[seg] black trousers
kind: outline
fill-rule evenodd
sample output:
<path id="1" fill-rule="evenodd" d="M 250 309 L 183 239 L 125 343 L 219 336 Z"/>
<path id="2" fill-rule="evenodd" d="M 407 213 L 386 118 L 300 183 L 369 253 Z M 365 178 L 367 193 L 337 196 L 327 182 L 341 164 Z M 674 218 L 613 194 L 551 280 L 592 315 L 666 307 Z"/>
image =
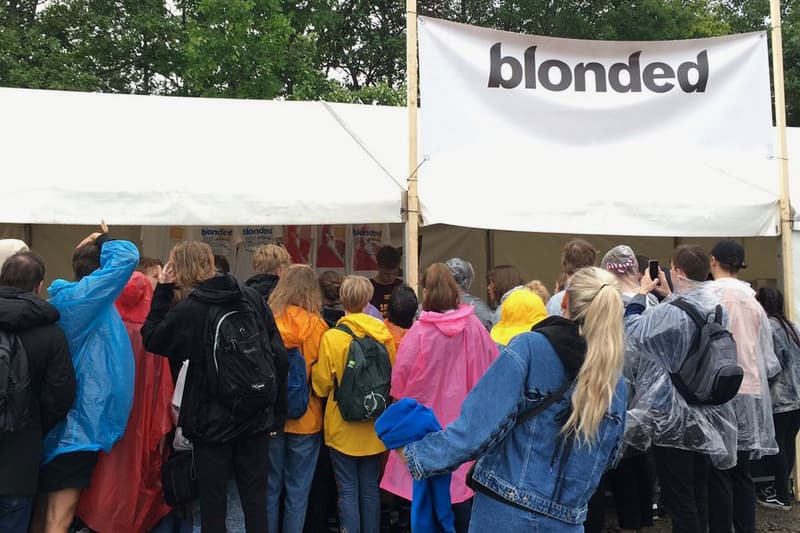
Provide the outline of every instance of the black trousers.
<path id="1" fill-rule="evenodd" d="M 224 444 L 212 444 L 194 443 L 194 449 L 198 478 L 202 533 L 226 533 L 225 522 L 227 510 L 227 484 L 230 477 L 235 477 L 243 511 L 247 533 L 267 533 L 267 496 L 268 448 L 269 438 L 267 433 L 250 436 L 242 436 Z"/>
<path id="2" fill-rule="evenodd" d="M 737 466 L 726 470 L 718 470 L 713 467 L 709 480 L 709 533 L 729 533 L 732 529 L 737 533 L 755 533 L 755 511 L 756 501 L 755 488 L 751 474 L 749 452 L 743 451 L 737 453 Z"/>
<path id="3" fill-rule="evenodd" d="M 605 486 L 608 473 L 601 479 L 595 492 L 587 504 L 587 515 L 584 524 L 584 533 L 602 533 L 605 523 Z"/>
<path id="4" fill-rule="evenodd" d="M 661 489 L 661 501 L 671 519 L 674 533 L 706 533 L 709 510 L 708 505 L 708 481 L 711 468 L 710 458 L 700 453 L 673 448 L 654 446 L 653 451 L 657 473 Z"/>
<path id="5" fill-rule="evenodd" d="M 607 477 L 614 497 L 619 527 L 623 529 L 637 530 L 653 525 L 653 480 L 648 462 L 648 456 L 643 453 L 621 459 L 616 468 L 608 472 Z"/>
<path id="6" fill-rule="evenodd" d="M 317 465 L 309 494 L 309 498 L 304 529 L 304 533 L 329 533 L 329 519 L 338 520 L 337 511 L 337 502 L 338 494 L 331 461 L 329 448 L 323 444 L 318 457 Z"/>
<path id="7" fill-rule="evenodd" d="M 785 503 L 792 503 L 789 488 L 789 478 L 795 463 L 795 440 L 800 427 L 800 410 L 786 412 L 773 415 L 776 438 L 780 452 L 772 458 L 774 467 L 775 489 L 778 499 Z"/>

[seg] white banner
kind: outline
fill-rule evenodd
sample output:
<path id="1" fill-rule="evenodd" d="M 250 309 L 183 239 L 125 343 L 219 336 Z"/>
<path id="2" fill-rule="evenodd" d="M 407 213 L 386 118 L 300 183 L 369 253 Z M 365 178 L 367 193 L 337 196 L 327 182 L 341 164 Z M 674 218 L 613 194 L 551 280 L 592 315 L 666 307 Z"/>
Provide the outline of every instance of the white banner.
<path id="1" fill-rule="evenodd" d="M 777 172 L 772 155 L 771 109 L 766 36 L 764 32 L 707 39 L 661 42 L 621 42 L 573 40 L 514 34 L 422 17 L 419 21 L 421 112 L 421 156 L 429 158 L 420 168 L 419 191 L 425 223 L 445 223 L 473 227 L 545 232 L 638 235 L 774 235 L 777 230 Z"/>

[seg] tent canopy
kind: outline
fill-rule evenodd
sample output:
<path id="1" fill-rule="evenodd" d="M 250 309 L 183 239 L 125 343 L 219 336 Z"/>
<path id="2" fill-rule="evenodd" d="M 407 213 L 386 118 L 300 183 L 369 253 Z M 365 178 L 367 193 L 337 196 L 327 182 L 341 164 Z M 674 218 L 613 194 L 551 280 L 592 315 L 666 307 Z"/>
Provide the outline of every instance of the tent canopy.
<path id="1" fill-rule="evenodd" d="M 1 222 L 79 224 L 95 224 L 103 217 L 111 224 L 143 224 L 147 225 L 376 223 L 400 222 L 405 178 L 406 139 L 404 115 L 400 109 L 317 102 L 264 101 L 166 97 L 9 89 L 0 89 L 0 139 L 4 205 Z M 380 161 L 396 152 L 394 160 Z"/>
<path id="2" fill-rule="evenodd" d="M 205 225 L 373 223 L 401 222 L 401 204 L 407 176 L 407 108 L 312 102 L 260 101 L 145 96 L 9 89 L 0 89 L 0 173 L 3 177 L 4 201 L 0 222 L 27 223 L 94 224 L 102 218 L 115 225 Z M 620 160 L 620 183 L 602 183 L 592 178 L 592 164 L 616 154 L 592 153 L 580 161 L 562 158 L 559 154 L 508 149 L 502 156 L 469 173 L 482 176 L 481 182 L 467 182 L 460 172 L 435 173 L 438 180 L 426 182 L 420 192 L 423 210 L 429 197 L 446 208 L 427 213 L 427 222 L 491 229 L 561 233 L 658 236 L 766 236 L 778 233 L 778 177 L 774 160 L 755 168 L 727 160 L 711 166 L 705 156 L 706 178 L 700 183 L 687 183 L 678 170 L 678 160 L 662 166 L 643 153 Z M 532 164 L 536 160 L 534 177 L 525 176 L 518 190 L 503 191 L 492 189 L 494 172 Z M 793 181 L 793 205 L 800 206 L 800 180 L 792 158 L 800 155 L 800 128 L 789 128 L 789 155 Z M 422 162 L 420 182 L 438 165 L 457 170 L 459 161 L 430 161 Z M 619 231 L 602 231 L 610 224 Z"/>
<path id="3" fill-rule="evenodd" d="M 506 146 L 496 157 L 470 163 L 469 169 L 456 154 L 446 154 L 424 164 L 420 174 L 420 198 L 426 223 L 444 223 L 469 227 L 552 233 L 653 236 L 771 236 L 778 234 L 778 173 L 774 161 L 757 162 L 744 158 L 740 161 L 723 158 L 685 156 L 664 162 L 664 154 L 627 154 L 586 149 L 580 159 L 572 153 L 521 146 Z M 597 168 L 617 168 L 614 180 L 597 177 Z M 493 175 L 504 175 L 503 186 L 492 179 Z M 470 176 L 482 176 L 480 184 L 470 183 Z M 451 180 L 437 179 L 444 175 L 453 176 Z M 473 207 L 482 204 L 486 207 L 478 211 Z M 451 201 L 457 190 L 458 202 Z"/>

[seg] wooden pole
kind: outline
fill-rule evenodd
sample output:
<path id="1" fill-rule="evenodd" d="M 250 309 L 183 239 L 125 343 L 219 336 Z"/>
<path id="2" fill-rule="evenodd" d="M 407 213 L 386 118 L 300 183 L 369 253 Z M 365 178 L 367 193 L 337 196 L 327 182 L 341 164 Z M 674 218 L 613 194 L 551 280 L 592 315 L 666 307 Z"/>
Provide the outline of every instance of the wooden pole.
<path id="1" fill-rule="evenodd" d="M 409 175 L 408 182 L 406 224 L 404 253 L 405 257 L 405 279 L 407 284 L 416 290 L 419 296 L 419 264 L 418 243 L 420 210 L 417 188 L 418 152 L 417 137 L 418 91 L 417 29 L 417 0 L 406 0 L 407 34 L 407 98 L 409 138 L 408 161 Z"/>
<path id="2" fill-rule="evenodd" d="M 783 54 L 782 45 L 782 20 L 780 6 L 780 0 L 770 0 L 771 39 L 772 51 L 774 97 L 776 126 L 778 137 L 778 154 L 780 189 L 780 208 L 783 285 L 785 300 L 785 313 L 789 320 L 794 320 L 794 290 L 792 244 L 793 217 L 790 201 L 789 188 L 785 99 Z M 800 500 L 800 464 L 796 463 L 794 472 L 795 494 L 796 499 Z M 800 449 L 800 436 L 796 443 L 796 448 Z"/>

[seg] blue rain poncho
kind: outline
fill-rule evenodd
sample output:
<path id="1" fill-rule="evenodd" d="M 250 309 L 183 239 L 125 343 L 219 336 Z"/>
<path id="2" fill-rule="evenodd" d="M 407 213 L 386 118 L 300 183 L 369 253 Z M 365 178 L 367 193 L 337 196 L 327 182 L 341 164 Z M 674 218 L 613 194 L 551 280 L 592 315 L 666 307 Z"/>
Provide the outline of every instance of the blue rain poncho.
<path id="1" fill-rule="evenodd" d="M 57 425 L 46 435 L 44 443 L 44 464 L 64 453 L 82 451 L 108 451 L 124 432 L 132 405 L 134 389 L 134 358 L 128 334 L 114 303 L 138 265 L 139 255 L 136 246 L 129 241 L 105 241 L 101 248 L 100 268 L 76 283 L 58 279 L 48 288 L 52 303 L 62 315 L 58 323 L 67 337 L 77 381 L 77 393 L 75 401 L 65 420 Z"/>
<path id="2" fill-rule="evenodd" d="M 715 467 L 725 469 L 735 466 L 738 434 L 737 420 L 732 402 L 716 406 L 703 406 L 689 405 L 673 386 L 669 373 L 677 371 L 690 349 L 697 329 L 686 313 L 667 301 L 644 310 L 641 314 L 625 314 L 626 358 L 636 358 L 634 384 L 635 394 L 628 407 L 624 439 L 626 446 L 643 451 L 653 445 L 697 452 L 710 456 Z M 708 283 L 691 283 L 692 287 L 678 295 L 707 315 L 719 302 Z M 640 296 L 633 299 L 629 305 L 638 305 L 644 309 L 644 297 Z M 728 326 L 728 319 L 726 314 L 723 322 Z"/>

